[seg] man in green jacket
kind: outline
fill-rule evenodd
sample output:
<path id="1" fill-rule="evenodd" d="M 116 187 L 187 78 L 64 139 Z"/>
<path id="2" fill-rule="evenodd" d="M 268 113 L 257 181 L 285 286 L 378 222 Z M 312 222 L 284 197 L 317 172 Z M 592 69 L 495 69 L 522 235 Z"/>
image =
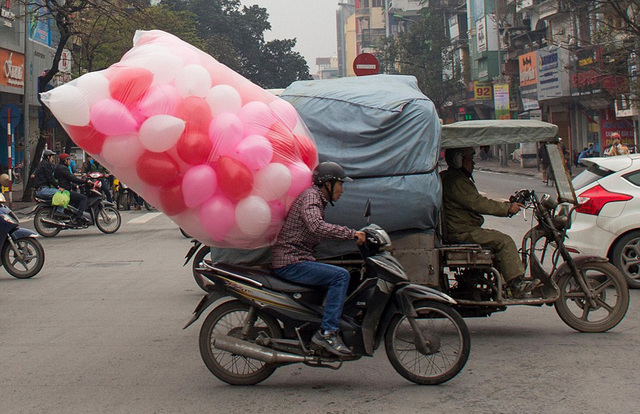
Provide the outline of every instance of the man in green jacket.
<path id="1" fill-rule="evenodd" d="M 504 217 L 516 214 L 524 206 L 519 203 L 502 202 L 490 199 L 479 194 L 472 176 L 474 165 L 473 157 L 475 153 L 473 147 L 448 149 L 445 152 L 445 160 L 449 168 L 441 173 L 443 189 L 443 210 L 445 222 L 447 241 L 452 242 L 476 243 L 493 250 L 495 254 L 495 266 L 504 278 L 513 297 L 521 297 L 535 288 L 537 283 L 523 281 L 525 269 L 518 253 L 517 247 L 511 237 L 496 230 L 482 228 L 484 221 L 483 214 Z"/>

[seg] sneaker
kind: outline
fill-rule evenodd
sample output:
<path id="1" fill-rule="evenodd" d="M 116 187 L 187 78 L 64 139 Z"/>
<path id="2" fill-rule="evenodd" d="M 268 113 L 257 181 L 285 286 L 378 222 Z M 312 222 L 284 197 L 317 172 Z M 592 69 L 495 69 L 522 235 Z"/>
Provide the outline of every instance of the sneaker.
<path id="1" fill-rule="evenodd" d="M 344 344 L 336 332 L 331 331 L 324 333 L 320 330 L 315 333 L 311 340 L 315 344 L 321 347 L 330 353 L 339 356 L 348 356 L 353 355 L 352 351 Z"/>
<path id="2" fill-rule="evenodd" d="M 512 280 L 507 284 L 508 288 L 511 293 L 511 298 L 522 298 L 526 295 L 531 292 L 542 283 L 538 278 L 532 281 L 525 281 L 523 277 L 521 276 Z"/>

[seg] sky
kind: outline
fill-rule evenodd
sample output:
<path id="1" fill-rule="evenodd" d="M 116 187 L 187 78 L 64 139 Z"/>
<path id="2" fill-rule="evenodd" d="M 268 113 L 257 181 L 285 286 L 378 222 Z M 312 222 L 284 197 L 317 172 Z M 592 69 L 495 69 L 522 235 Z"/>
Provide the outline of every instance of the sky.
<path id="1" fill-rule="evenodd" d="M 241 0 L 242 4 L 248 6 L 255 4 L 267 9 L 269 16 L 269 21 L 272 27 L 271 31 L 265 32 L 265 40 L 297 38 L 297 44 L 294 50 L 300 53 L 306 60 L 311 74 L 317 73 L 317 67 L 315 61 L 317 57 L 328 57 L 337 55 L 336 24 L 336 12 L 339 0 Z"/>

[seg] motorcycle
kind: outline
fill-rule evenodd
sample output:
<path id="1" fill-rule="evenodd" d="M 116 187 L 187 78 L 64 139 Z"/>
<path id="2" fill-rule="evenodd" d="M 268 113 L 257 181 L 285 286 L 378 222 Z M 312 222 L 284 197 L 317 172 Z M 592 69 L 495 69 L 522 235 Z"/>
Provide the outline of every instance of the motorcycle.
<path id="1" fill-rule="evenodd" d="M 528 281 L 538 283 L 531 293 L 521 298 L 510 297 L 510 293 L 504 285 L 500 273 L 493 267 L 491 252 L 478 245 L 444 245 L 439 249 L 442 256 L 441 290 L 450 295 L 457 301 L 457 310 L 464 316 L 487 316 L 496 311 L 502 311 L 511 305 L 554 306 L 560 318 L 570 327 L 580 332 L 604 332 L 613 328 L 625 317 L 629 303 L 629 293 L 626 281 L 620 272 L 605 258 L 593 256 L 572 256 L 564 245 L 571 209 L 559 208 L 559 202 L 546 194 L 540 197 L 533 191 L 524 189 L 517 192 L 509 201 L 525 204 L 525 211 L 532 210 L 537 223 L 524 235 L 520 249 L 522 261 L 529 270 Z"/>
<path id="2" fill-rule="evenodd" d="M 94 224 L 102 233 L 111 234 L 116 232 L 121 227 L 121 216 L 114 203 L 106 202 L 104 194 L 98 189 L 101 185 L 100 181 L 97 181 L 92 185 L 81 186 L 81 189 L 88 198 L 87 207 L 83 215 L 85 219 L 85 223 L 76 223 L 72 222 L 72 217 L 74 217 L 77 211 L 75 207 L 69 204 L 62 212 L 58 212 L 58 207 L 51 205 L 51 197 L 42 197 L 34 196 L 37 203 L 34 218 L 34 227 L 39 234 L 45 237 L 55 237 L 60 231 L 70 229 L 85 229 Z"/>
<path id="3" fill-rule="evenodd" d="M 25 229 L 19 227 L 19 219 L 15 214 L 6 204 L 6 200 L 3 194 L 0 194 L 0 260 L 6 271 L 13 276 L 20 279 L 26 279 L 35 276 L 42 269 L 45 259 L 45 253 L 43 247 L 37 239 L 37 234 L 31 230 Z"/>
<path id="4" fill-rule="evenodd" d="M 359 249 L 364 261 L 363 266 L 351 276 L 358 282 L 354 289 L 350 287 L 344 307 L 340 328 L 346 345 L 352 349 L 353 356 L 337 357 L 312 344 L 311 337 L 319 328 L 323 313 L 324 289 L 292 283 L 277 277 L 271 272 L 255 268 L 204 261 L 196 270 L 208 292 L 195 309 L 194 314 L 185 329 L 195 322 L 212 303 L 214 309 L 207 315 L 199 334 L 200 353 L 206 366 L 218 379 L 233 385 L 252 385 L 265 380 L 280 366 L 299 362 L 312 367 L 339 369 L 343 363 L 369 356 L 384 342 L 387 355 L 394 369 L 405 378 L 418 384 L 433 385 L 445 382 L 456 376 L 464 366 L 470 353 L 470 337 L 468 328 L 462 318 L 453 308 L 457 302 L 447 295 L 432 288 L 410 284 L 407 275 L 397 260 L 386 249 L 390 244 L 389 236 L 383 229 L 373 224 L 362 229 L 366 234 L 366 241 Z"/>

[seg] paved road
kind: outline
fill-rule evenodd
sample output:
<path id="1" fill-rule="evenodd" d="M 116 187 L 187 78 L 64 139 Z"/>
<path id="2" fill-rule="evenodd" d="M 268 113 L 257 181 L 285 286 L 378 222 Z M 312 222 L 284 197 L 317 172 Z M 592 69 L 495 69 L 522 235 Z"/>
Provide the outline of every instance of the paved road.
<path id="1" fill-rule="evenodd" d="M 189 243 L 165 216 L 139 212 L 123 212 L 124 226 L 115 235 L 102 235 L 96 229 L 62 233 L 54 239 L 42 239 L 47 255 L 46 268 L 32 280 L 16 280 L 0 270 L 0 413 L 238 413 L 253 412 L 276 413 L 428 413 L 519 413 L 637 413 L 640 406 L 640 358 L 637 347 L 640 342 L 640 291 L 632 291 L 631 307 L 625 320 L 610 333 L 586 335 L 574 332 L 561 321 L 553 308 L 513 308 L 487 319 L 467 320 L 472 332 L 472 352 L 466 368 L 449 383 L 435 387 L 414 386 L 395 373 L 381 348 L 375 357 L 347 364 L 339 372 L 299 366 L 284 367 L 258 387 L 230 387 L 213 378 L 201 361 L 197 345 L 199 324 L 183 331 L 182 327 L 202 295 L 187 269 L 180 266 Z M 515 219 L 496 219 L 491 226 L 508 226 L 515 233 L 529 224 Z M 513 181 L 513 187 L 520 188 L 527 183 Z M 478 181 L 494 178 L 477 175 Z"/>

